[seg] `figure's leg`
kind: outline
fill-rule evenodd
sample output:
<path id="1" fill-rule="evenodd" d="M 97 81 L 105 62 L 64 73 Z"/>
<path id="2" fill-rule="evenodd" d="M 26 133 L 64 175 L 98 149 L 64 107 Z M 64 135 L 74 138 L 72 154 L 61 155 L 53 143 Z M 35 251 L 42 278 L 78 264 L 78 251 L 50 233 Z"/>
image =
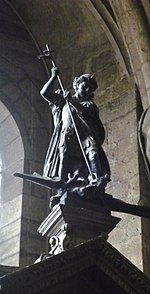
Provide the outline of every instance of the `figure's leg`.
<path id="1" fill-rule="evenodd" d="M 91 168 L 92 173 L 94 177 L 93 176 L 92 183 L 94 178 L 94 182 L 96 181 L 97 186 L 99 189 L 98 191 L 102 193 L 106 192 L 105 191 L 106 185 L 107 187 L 108 182 L 110 182 L 110 171 L 108 162 L 104 152 L 101 152 L 99 156 L 99 154 L 96 149 L 93 149 L 89 151 L 88 156 Z"/>
<path id="2" fill-rule="evenodd" d="M 58 175 L 60 179 L 64 180 L 64 182 L 67 182 L 68 178 L 68 156 L 64 154 L 66 153 L 62 152 L 60 154 L 60 159 L 59 166 Z"/>
<path id="3" fill-rule="evenodd" d="M 109 175 L 111 174 L 110 170 L 110 167 L 106 156 L 102 148 L 102 146 L 98 152 L 97 148 L 90 148 L 88 151 L 88 157 L 91 168 L 91 171 L 96 174 L 97 178 L 107 175 L 111 176 Z"/>
<path id="4" fill-rule="evenodd" d="M 96 149 L 91 149 L 90 151 L 89 149 L 88 156 L 88 157 L 92 173 L 97 179 L 100 178 L 103 174 L 101 165 L 100 160 L 98 153 Z"/>

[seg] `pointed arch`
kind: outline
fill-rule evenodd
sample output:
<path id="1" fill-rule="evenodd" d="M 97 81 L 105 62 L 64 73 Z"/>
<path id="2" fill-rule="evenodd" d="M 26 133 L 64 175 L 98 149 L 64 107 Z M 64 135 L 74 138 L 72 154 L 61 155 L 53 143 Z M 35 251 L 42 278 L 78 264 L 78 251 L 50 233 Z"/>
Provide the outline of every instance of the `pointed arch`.
<path id="1" fill-rule="evenodd" d="M 23 143 L 20 132 L 16 123 L 13 117 L 9 111 L 4 104 L 0 101 L 0 160 L 0 216 L 1 214 L 0 223 L 0 264 L 7 264 L 7 260 L 6 255 L 11 255 L 13 261 L 13 257 L 19 250 L 20 236 L 19 238 L 21 222 L 22 201 L 23 183 L 13 176 L 13 173 L 18 169 L 23 171 L 24 165 L 24 150 Z M 13 247 L 9 245 L 13 243 Z"/>

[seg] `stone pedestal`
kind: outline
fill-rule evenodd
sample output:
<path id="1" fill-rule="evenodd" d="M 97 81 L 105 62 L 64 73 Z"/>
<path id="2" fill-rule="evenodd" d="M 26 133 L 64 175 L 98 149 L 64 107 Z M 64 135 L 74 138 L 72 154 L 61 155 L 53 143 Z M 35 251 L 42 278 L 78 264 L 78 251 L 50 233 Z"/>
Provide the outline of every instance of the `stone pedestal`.
<path id="1" fill-rule="evenodd" d="M 68 199 L 68 203 L 55 205 L 52 211 L 42 223 L 38 229 L 39 233 L 43 235 L 48 237 L 49 241 L 50 247 L 49 255 L 54 254 L 54 255 L 60 253 L 65 250 L 73 247 L 84 242 L 93 238 L 99 235 L 105 235 L 107 240 L 108 233 L 114 229 L 116 225 L 121 219 L 116 217 L 111 216 L 110 210 L 108 208 L 95 205 L 86 202 L 83 206 L 83 201 L 79 201 L 80 205 L 72 205 L 70 204 Z"/>

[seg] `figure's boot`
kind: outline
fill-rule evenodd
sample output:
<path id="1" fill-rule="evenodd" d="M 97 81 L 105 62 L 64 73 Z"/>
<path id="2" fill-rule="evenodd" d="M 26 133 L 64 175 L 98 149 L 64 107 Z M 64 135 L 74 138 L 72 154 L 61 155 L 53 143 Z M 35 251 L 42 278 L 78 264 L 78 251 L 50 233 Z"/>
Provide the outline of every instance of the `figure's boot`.
<path id="1" fill-rule="evenodd" d="M 100 178 L 102 175 L 102 168 L 100 162 L 100 160 L 97 150 L 90 150 L 88 154 L 88 158 L 90 165 L 92 174 L 95 175 L 96 178 Z"/>

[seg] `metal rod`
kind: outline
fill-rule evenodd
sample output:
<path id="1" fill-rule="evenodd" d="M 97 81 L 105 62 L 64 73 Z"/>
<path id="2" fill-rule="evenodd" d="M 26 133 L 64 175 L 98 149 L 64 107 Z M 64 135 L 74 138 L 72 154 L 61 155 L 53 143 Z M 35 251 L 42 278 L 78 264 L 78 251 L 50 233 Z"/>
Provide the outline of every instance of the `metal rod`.
<path id="1" fill-rule="evenodd" d="M 89 172 L 92 178 L 93 179 L 94 179 L 93 176 L 90 166 L 88 161 L 84 150 L 79 136 L 78 131 L 76 127 L 76 126 L 73 116 L 70 106 L 69 101 L 66 99 L 67 104 L 69 111 L 70 116 L 74 127 L 77 139 L 82 152 L 82 154 L 84 158 L 86 164 Z"/>

